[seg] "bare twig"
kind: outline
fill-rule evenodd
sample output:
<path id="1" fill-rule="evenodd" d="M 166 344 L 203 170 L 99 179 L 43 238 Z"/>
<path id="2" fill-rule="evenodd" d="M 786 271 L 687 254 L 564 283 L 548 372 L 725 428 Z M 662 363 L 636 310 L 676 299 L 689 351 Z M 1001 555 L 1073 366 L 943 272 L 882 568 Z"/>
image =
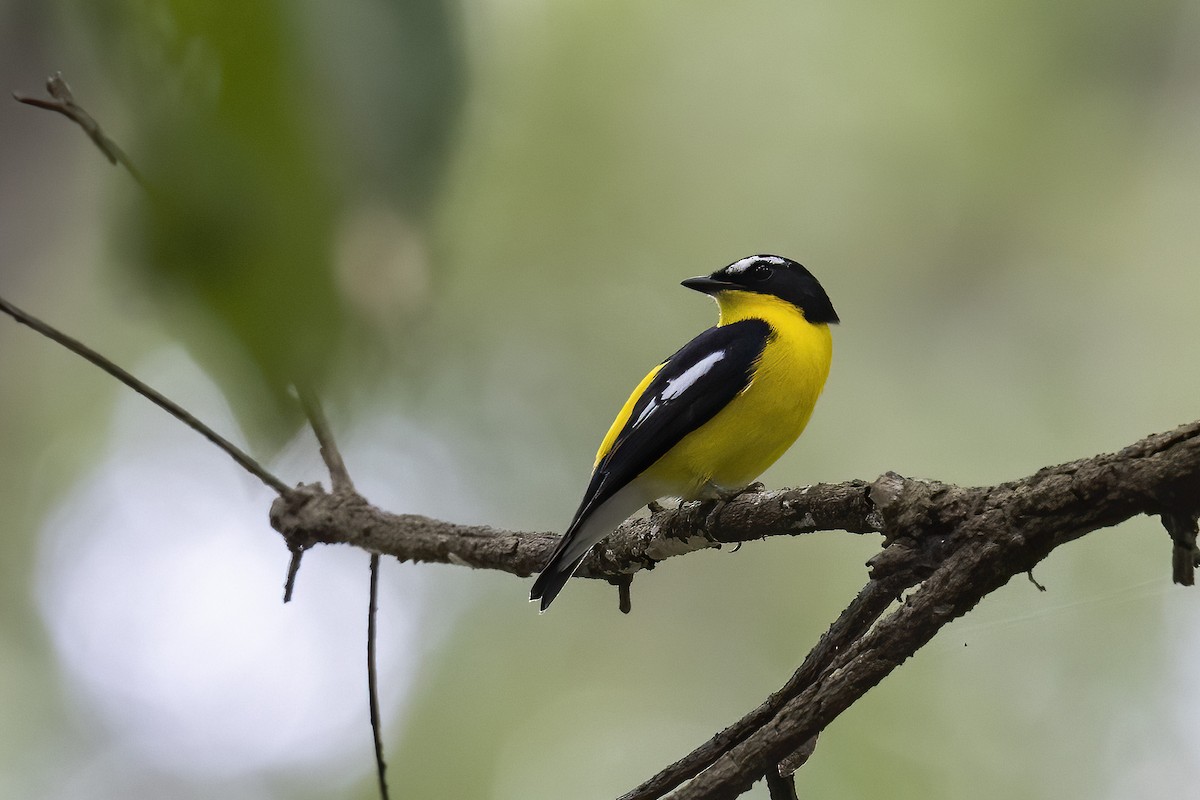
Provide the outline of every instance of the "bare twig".
<path id="1" fill-rule="evenodd" d="M 379 569 L 379 555 L 372 553 L 370 560 L 370 578 L 367 646 L 368 686 L 371 725 L 373 736 L 378 782 L 382 800 L 388 800 L 389 795 L 386 774 L 381 728 L 376 659 L 376 623 Z"/>
<path id="2" fill-rule="evenodd" d="M 0 298 L 0 310 L 91 362 L 204 436 L 228 454 L 241 466 L 282 496 L 288 496 L 292 490 L 247 454 L 200 421 L 176 403 L 142 382 L 104 356 Z M 95 119 L 77 104 L 68 85 L 59 71 L 47 79 L 46 88 L 52 99 L 36 98 L 13 92 L 14 99 L 24 104 L 60 113 L 79 125 L 112 164 L 123 165 L 143 189 L 149 192 L 151 188 L 142 174 L 119 146 L 104 133 Z"/>
<path id="3" fill-rule="evenodd" d="M 339 450 L 319 399 L 311 389 L 301 386 L 296 389 L 302 407 L 318 441 L 320 453 L 330 474 L 331 484 L 335 494 L 355 494 L 355 489 Z M 284 603 L 290 602 L 303 555 L 311 545 L 288 539 L 288 544 L 291 555 L 287 577 L 285 584 Z"/>
<path id="4" fill-rule="evenodd" d="M 1032 568 L 1025 573 L 1030 583 L 1040 592 L 1046 592 L 1047 588 L 1037 580 L 1033 573 Z"/>
<path id="5" fill-rule="evenodd" d="M 293 545 L 289 543 L 289 549 L 291 553 L 287 575 L 285 581 L 285 589 L 283 599 L 283 603 L 289 603 L 293 595 L 295 583 L 304 553 L 308 548 L 301 545 Z"/>
<path id="6" fill-rule="evenodd" d="M 52 99 L 35 98 L 13 91 L 13 97 L 19 102 L 31 106 L 60 113 L 77 124 L 86 133 L 96 146 L 112 164 L 124 166 L 139 185 L 148 192 L 151 188 L 141 172 L 119 146 L 105 134 L 94 118 L 75 102 L 72 92 L 59 71 L 47 79 L 46 88 Z"/>
<path id="7" fill-rule="evenodd" d="M 332 489 L 335 494 L 353 493 L 355 489 L 335 440 L 319 399 L 311 389 L 305 386 L 298 386 L 297 391 L 301 404 L 318 441 L 322 457 L 330 474 Z"/>
<path id="8" fill-rule="evenodd" d="M 225 452 L 241 467 L 259 479 L 282 497 L 292 497 L 293 490 L 268 471 L 254 459 L 180 406 L 96 351 L 10 303 L 0 297 L 0 310 L 11 317 L 94 364 L 136 392 L 140 394 L 206 438 Z"/>
<path id="9" fill-rule="evenodd" d="M 379 789 L 382 800 L 388 800 L 389 796 L 383 746 L 378 685 L 377 652 L 377 621 L 380 556 L 371 552 L 369 566 L 370 573 L 367 636 L 367 669 L 370 723 L 372 731 Z M 322 406 L 316 394 L 305 385 L 297 388 L 301 404 L 318 441 L 321 455 L 330 474 L 332 488 L 335 495 L 358 497 Z M 307 547 L 290 544 L 293 550 L 284 602 L 289 600 L 302 555 Z"/>

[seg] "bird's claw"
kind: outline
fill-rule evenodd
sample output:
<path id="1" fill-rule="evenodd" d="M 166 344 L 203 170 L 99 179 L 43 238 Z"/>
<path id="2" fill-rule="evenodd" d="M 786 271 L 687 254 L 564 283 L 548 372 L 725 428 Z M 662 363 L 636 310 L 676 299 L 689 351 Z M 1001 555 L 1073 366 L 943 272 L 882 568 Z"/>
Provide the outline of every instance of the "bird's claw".
<path id="1" fill-rule="evenodd" d="M 765 490 L 764 484 L 756 480 L 744 488 L 732 490 L 718 490 L 718 499 L 724 503 L 726 503 L 744 495 L 757 494 Z"/>
<path id="2" fill-rule="evenodd" d="M 765 488 L 762 483 L 757 481 L 739 489 L 723 489 L 714 487 L 712 491 L 713 497 L 704 501 L 708 509 L 701 527 L 701 533 L 707 540 L 716 544 L 721 544 L 713 532 L 717 525 L 719 514 L 726 504 L 744 495 L 761 493 Z"/>
<path id="3" fill-rule="evenodd" d="M 710 506 L 705 516 L 704 522 L 701 527 L 701 533 L 705 539 L 720 546 L 720 543 L 713 532 L 716 526 L 718 513 L 727 501 L 720 499 L 705 501 Z"/>

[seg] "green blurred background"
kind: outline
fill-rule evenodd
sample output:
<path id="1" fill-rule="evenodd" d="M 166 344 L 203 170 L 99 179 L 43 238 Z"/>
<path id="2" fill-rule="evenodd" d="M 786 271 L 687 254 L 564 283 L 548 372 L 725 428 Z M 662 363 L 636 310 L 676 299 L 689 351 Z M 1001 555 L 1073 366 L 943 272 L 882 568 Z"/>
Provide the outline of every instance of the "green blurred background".
<path id="1" fill-rule="evenodd" d="M 831 378 L 808 433 L 763 479 L 772 487 L 900 473 L 961 483 L 991 483 L 1120 446 L 1198 416 L 1200 193 L 1200 5 L 1187 2 L 860 3 L 388 2 L 0 1 L 0 74 L 5 88 L 34 94 L 56 69 L 149 177 L 145 194 L 64 119 L 9 102 L 0 115 L 0 294 L 83 338 L 252 449 L 289 483 L 324 477 L 286 388 L 298 380 L 321 389 L 359 488 L 381 507 L 525 530 L 560 530 L 575 507 L 599 436 L 644 370 L 715 318 L 712 306 L 676 283 L 758 251 L 793 256 L 819 275 L 841 315 Z M 363 670 L 367 556 L 325 547 L 308 555 L 292 605 L 279 604 L 287 553 L 265 519 L 271 495 L 205 442 L 75 357 L 6 319 L 0 326 L 0 797 L 373 798 Z M 526 604 L 527 581 L 451 567 L 385 564 L 381 628 L 385 730 L 395 796 L 421 798 L 600 798 L 616 796 L 734 720 L 782 682 L 861 584 L 878 539 L 831 533 L 682 558 L 634 581 L 632 616 L 619 615 L 613 589 L 581 580 L 543 617 Z M 797 780 L 804 797 L 1120 798 L 1186 796 L 1200 779 L 1200 705 L 1193 688 L 1200 593 L 1169 586 L 1169 541 L 1156 520 L 1142 519 L 1063 548 L 1036 571 L 1048 593 L 1018 579 L 953 626 L 834 724 Z"/>

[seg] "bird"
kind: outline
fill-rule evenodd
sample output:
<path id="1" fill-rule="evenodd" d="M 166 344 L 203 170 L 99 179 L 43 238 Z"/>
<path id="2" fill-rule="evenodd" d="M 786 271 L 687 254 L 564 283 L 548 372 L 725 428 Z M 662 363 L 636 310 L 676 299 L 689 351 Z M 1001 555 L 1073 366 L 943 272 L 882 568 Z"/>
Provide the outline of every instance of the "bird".
<path id="1" fill-rule="evenodd" d="M 742 492 L 795 442 L 806 426 L 829 373 L 832 354 L 831 326 L 840 320 L 820 282 L 801 263 L 776 255 L 751 255 L 704 276 L 685 279 L 681 285 L 711 296 L 718 306 L 719 320 L 650 371 L 637 385 L 611 425 L 598 450 L 588 486 L 573 519 L 532 586 L 530 597 L 545 612 L 592 548 L 641 507 L 662 498 L 723 500 Z"/>

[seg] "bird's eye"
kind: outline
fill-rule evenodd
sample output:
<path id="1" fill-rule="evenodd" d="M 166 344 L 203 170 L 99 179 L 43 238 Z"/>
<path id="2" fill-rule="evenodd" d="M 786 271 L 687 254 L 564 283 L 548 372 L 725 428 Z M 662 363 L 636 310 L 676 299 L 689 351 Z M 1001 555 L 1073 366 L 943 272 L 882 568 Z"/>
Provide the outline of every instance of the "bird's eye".
<path id="1" fill-rule="evenodd" d="M 758 281 L 766 280 L 771 274 L 771 270 L 767 265 L 760 263 L 756 263 L 746 271 L 746 275 L 753 280 Z"/>

